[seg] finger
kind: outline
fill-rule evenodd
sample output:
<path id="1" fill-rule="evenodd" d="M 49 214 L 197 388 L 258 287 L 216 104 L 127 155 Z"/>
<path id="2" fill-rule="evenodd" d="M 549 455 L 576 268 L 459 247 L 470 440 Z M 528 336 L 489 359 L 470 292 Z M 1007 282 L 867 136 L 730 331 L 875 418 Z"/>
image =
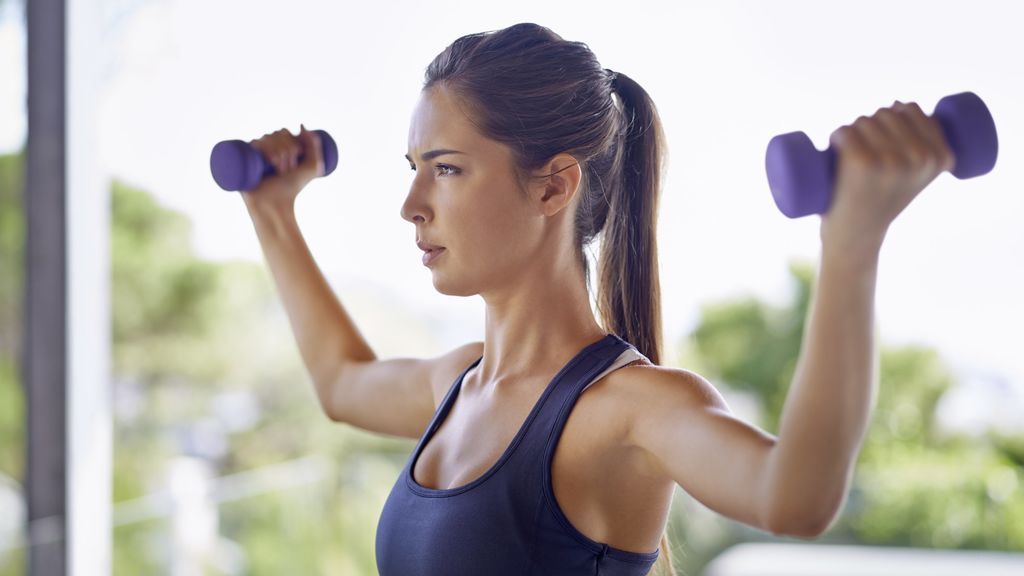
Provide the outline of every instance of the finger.
<path id="1" fill-rule="evenodd" d="M 283 168 L 281 155 L 280 138 L 280 131 L 278 130 L 264 135 L 261 139 L 263 155 L 277 173 L 281 173 Z"/>
<path id="2" fill-rule="evenodd" d="M 872 117 L 861 116 L 853 123 L 852 127 L 862 138 L 867 147 L 871 150 L 871 157 L 875 160 L 875 165 L 888 166 L 902 161 L 902 155 L 896 141 L 896 135 L 890 134 L 877 118 L 878 112 Z"/>
<path id="3" fill-rule="evenodd" d="M 924 143 L 933 154 L 940 167 L 941 171 L 952 170 L 955 164 L 955 157 L 949 146 L 941 126 L 937 120 L 926 115 L 915 102 L 900 104 L 899 109 L 901 113 L 921 136 Z"/>
<path id="4" fill-rule="evenodd" d="M 287 151 L 283 148 L 279 148 L 277 151 L 277 160 L 278 166 L 277 171 L 281 173 L 285 172 L 287 167 L 288 161 L 288 155 Z"/>
<path id="5" fill-rule="evenodd" d="M 908 165 L 918 170 L 931 165 L 937 165 L 939 160 L 935 152 L 925 136 L 909 119 L 903 108 L 897 108 L 900 102 L 896 101 L 892 109 L 885 109 L 878 111 L 877 116 L 880 124 L 898 148 L 898 152 Z"/>
<path id="6" fill-rule="evenodd" d="M 833 132 L 830 138 L 831 144 L 837 147 L 840 152 L 839 156 L 848 158 L 859 164 L 866 165 L 871 165 L 877 163 L 876 152 L 860 131 L 852 125 L 845 125 Z"/>

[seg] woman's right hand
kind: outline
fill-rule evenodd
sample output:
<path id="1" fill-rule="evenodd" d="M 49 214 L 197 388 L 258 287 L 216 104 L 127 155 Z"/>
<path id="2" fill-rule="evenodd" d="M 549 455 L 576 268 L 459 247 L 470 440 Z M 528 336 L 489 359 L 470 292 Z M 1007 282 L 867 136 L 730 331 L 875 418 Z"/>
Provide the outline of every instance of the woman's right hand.
<path id="1" fill-rule="evenodd" d="M 256 205 L 277 209 L 289 209 L 294 207 L 294 201 L 300 191 L 313 179 L 323 175 L 324 169 L 320 139 L 315 132 L 306 130 L 303 125 L 298 136 L 283 128 L 248 143 L 261 153 L 266 161 L 273 165 L 276 173 L 263 179 L 256 188 L 242 193 L 242 197 L 250 208 Z M 299 156 L 305 156 L 300 163 Z"/>

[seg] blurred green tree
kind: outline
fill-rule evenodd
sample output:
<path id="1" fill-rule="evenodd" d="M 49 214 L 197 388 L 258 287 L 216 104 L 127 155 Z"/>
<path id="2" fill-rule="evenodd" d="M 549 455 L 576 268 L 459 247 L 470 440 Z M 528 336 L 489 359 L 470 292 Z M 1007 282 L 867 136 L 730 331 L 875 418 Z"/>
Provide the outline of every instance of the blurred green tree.
<path id="1" fill-rule="evenodd" d="M 969 548 L 1024 551 L 1024 493 L 1020 489 L 1024 440 L 1002 437 L 988 441 L 943 431 L 936 420 L 936 408 L 942 395 L 956 384 L 953 375 L 936 351 L 922 346 L 880 347 L 879 389 L 866 438 L 860 453 L 851 492 L 840 518 L 823 538 L 877 544 L 948 548 Z M 816 272 L 810 263 L 792 262 L 789 269 L 794 282 L 793 298 L 786 306 L 776 307 L 749 296 L 703 305 L 697 325 L 683 344 L 684 365 L 701 373 L 726 390 L 750 394 L 761 408 L 756 424 L 775 434 L 800 350 Z M 729 523 L 733 530 L 724 530 L 721 540 L 687 559 L 686 571 L 697 570 L 724 546 L 743 539 L 774 539 Z"/>
<path id="2" fill-rule="evenodd" d="M 324 418 L 293 343 L 286 319 L 264 267 L 249 262 L 209 262 L 196 257 L 190 243 L 191 225 L 183 215 L 163 207 L 144 191 L 115 180 L 111 185 L 111 281 L 114 429 L 113 501 L 117 503 L 144 497 L 164 488 L 166 464 L 172 458 L 199 449 L 218 477 L 320 453 L 333 463 L 327 477 L 306 486 L 232 497 L 219 507 L 219 534 L 241 549 L 247 574 L 306 573 L 373 574 L 373 527 L 388 490 L 411 447 L 407 440 L 381 438 L 335 424 Z M 23 155 L 0 155 L 0 472 L 17 482 L 25 475 L 23 458 L 25 401 L 18 374 L 20 348 L 24 239 L 22 196 Z M 117 526 L 114 535 L 114 574 L 160 573 L 168 568 L 170 525 L 165 517 Z M 23 548 L 0 557 L 0 576 L 13 576 L 25 572 Z M 256 412 L 240 419 L 231 403 L 241 398 Z"/>
<path id="3" fill-rule="evenodd" d="M 16 478 L 22 478 L 24 467 L 24 402 L 17 371 L 20 364 L 22 325 L 21 318 L 24 272 L 24 224 L 22 195 L 23 175 L 23 153 L 0 156 L 0 473 Z"/>

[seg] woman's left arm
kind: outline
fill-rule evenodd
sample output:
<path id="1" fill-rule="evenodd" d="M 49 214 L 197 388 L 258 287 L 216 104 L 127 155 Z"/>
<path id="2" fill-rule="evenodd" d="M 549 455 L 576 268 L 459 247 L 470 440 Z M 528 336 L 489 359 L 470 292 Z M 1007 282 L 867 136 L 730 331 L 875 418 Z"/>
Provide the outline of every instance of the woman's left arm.
<path id="1" fill-rule="evenodd" d="M 836 130 L 831 139 L 838 148 L 839 161 L 832 207 L 821 217 L 822 252 L 817 281 L 795 374 L 782 414 L 777 442 L 767 466 L 771 511 L 765 513 L 788 532 L 815 534 L 825 530 L 842 506 L 873 407 L 877 382 L 878 354 L 874 340 L 874 301 L 880 250 L 891 221 L 940 173 L 953 167 L 953 158 L 936 121 L 927 117 L 916 104 L 897 104 Z"/>
<path id="2" fill-rule="evenodd" d="M 824 248 L 797 366 L 782 413 L 776 444 L 767 462 L 765 516 L 773 521 L 772 532 L 811 536 L 818 535 L 826 529 L 842 506 L 874 402 L 878 356 L 874 340 L 874 303 L 878 258 L 878 250 L 867 250 L 857 254 L 830 251 Z"/>
<path id="3" fill-rule="evenodd" d="M 796 369 L 783 409 L 777 438 L 736 418 L 715 389 L 702 377 L 686 370 L 660 368 L 646 373 L 631 403 L 629 442 L 647 453 L 653 471 L 673 480 L 706 506 L 729 517 L 776 534 L 813 537 L 825 531 L 842 506 L 873 406 L 878 355 L 874 343 L 874 300 L 880 250 L 890 223 L 933 179 L 953 166 L 953 157 L 936 122 L 926 116 L 916 104 L 896 104 L 835 131 L 832 136 L 839 158 L 832 204 L 821 220 L 821 261 Z"/>

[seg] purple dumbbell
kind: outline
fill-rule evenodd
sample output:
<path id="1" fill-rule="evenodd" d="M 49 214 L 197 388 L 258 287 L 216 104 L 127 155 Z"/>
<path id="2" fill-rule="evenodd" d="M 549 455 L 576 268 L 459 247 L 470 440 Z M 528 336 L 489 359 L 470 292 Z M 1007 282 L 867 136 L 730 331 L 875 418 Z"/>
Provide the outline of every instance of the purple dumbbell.
<path id="1" fill-rule="evenodd" d="M 260 152 L 250 144 L 241 140 L 229 140 L 220 142 L 214 146 L 210 159 L 210 167 L 214 179 L 221 188 L 228 191 L 247 191 L 256 188 L 264 177 L 277 174 L 271 162 L 266 161 Z M 324 167 L 324 176 L 333 172 L 338 165 L 338 152 L 336 144 L 332 137 L 322 129 L 312 131 L 320 138 Z M 304 159 L 304 154 L 299 156 L 299 163 Z"/>
<path id="2" fill-rule="evenodd" d="M 824 151 L 818 151 L 804 132 L 793 132 L 775 136 L 768 144 L 765 163 L 770 188 L 777 206 L 787 217 L 795 218 L 811 214 L 822 214 L 828 211 L 832 197 L 837 154 L 831 146 Z M 945 97 L 939 101 L 932 115 L 940 123 L 947 143 L 956 159 L 952 174 L 961 180 L 988 173 L 994 166 L 998 153 L 998 141 L 993 118 L 983 101 L 971 91 Z"/>

